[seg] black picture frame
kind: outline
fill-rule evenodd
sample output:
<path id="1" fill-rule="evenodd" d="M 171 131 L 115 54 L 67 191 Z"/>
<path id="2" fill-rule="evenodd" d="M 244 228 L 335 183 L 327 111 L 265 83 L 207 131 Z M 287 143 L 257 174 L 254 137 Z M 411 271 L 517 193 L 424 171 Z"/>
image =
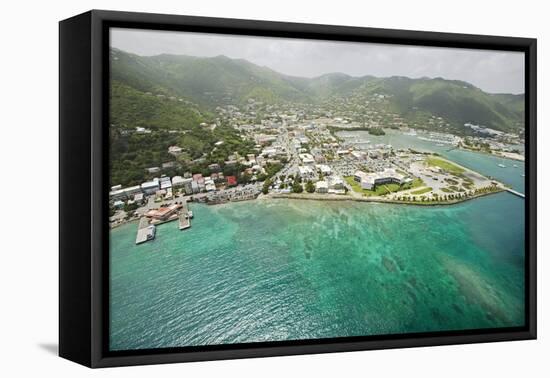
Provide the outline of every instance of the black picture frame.
<path id="1" fill-rule="evenodd" d="M 93 10 L 60 22 L 59 27 L 59 289 L 59 356 L 90 367 L 100 367 L 210 360 L 395 348 L 532 339 L 536 338 L 536 64 L 536 39 L 320 25 L 214 18 Z M 108 195 L 108 104 L 109 98 L 108 31 L 110 27 L 119 27 L 245 35 L 397 44 L 494 50 L 520 51 L 525 53 L 526 212 L 525 255 L 526 288 L 525 303 L 526 323 L 525 327 L 381 336 L 349 337 L 331 339 L 190 347 L 112 352 L 107 349 L 109 308 L 107 199 Z"/>

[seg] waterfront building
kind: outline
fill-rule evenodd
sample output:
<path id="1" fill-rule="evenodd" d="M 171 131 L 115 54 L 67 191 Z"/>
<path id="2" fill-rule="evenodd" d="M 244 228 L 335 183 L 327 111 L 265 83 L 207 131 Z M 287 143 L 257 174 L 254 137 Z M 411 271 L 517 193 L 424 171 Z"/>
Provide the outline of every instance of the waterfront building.
<path id="1" fill-rule="evenodd" d="M 361 181 L 361 186 L 363 189 L 372 190 L 377 185 L 381 185 L 391 183 L 399 184 L 400 185 L 411 180 L 410 179 L 406 179 L 405 176 L 397 172 L 393 169 L 389 168 L 385 168 L 383 172 L 368 173 Z"/>
<path id="2" fill-rule="evenodd" d="M 214 183 L 209 183 L 205 184 L 205 189 L 207 192 L 211 192 L 216 190 L 216 187 Z"/>
<path id="3" fill-rule="evenodd" d="M 237 180 L 235 176 L 227 176 L 227 184 L 229 187 L 238 185 L 237 184 Z"/>
<path id="4" fill-rule="evenodd" d="M 135 185 L 137 186 L 134 186 L 123 189 L 127 197 L 130 198 L 134 195 L 142 192 L 140 185 Z"/>
<path id="5" fill-rule="evenodd" d="M 232 201 L 241 201 L 255 199 L 259 195 L 260 191 L 258 188 L 253 185 L 245 185 L 247 186 L 233 188 L 212 192 L 207 195 L 208 203 L 213 204 L 222 203 Z"/>
<path id="6" fill-rule="evenodd" d="M 181 187 L 184 186 L 184 181 L 185 179 L 180 176 L 173 176 L 171 182 L 172 180 L 172 187 L 175 188 Z"/>
<path id="7" fill-rule="evenodd" d="M 167 177 L 167 180 L 162 180 L 161 178 L 160 184 L 160 188 L 163 190 L 167 190 L 172 188 L 172 184 L 169 177 Z"/>
<path id="8" fill-rule="evenodd" d="M 152 209 L 145 213 L 145 216 L 152 219 L 154 221 L 166 221 L 177 216 L 177 211 L 183 206 L 178 204 L 173 204 L 167 207 L 162 207 L 158 209 Z"/>
<path id="9" fill-rule="evenodd" d="M 124 190 L 125 189 L 118 189 L 116 190 L 112 190 L 109 194 L 110 201 L 111 200 L 115 201 L 119 200 L 126 199 L 126 194 Z"/>
<path id="10" fill-rule="evenodd" d="M 154 194 L 160 187 L 159 182 L 154 180 L 155 181 L 146 182 L 142 183 L 141 186 L 142 191 L 146 194 Z"/>
<path id="11" fill-rule="evenodd" d="M 142 204 L 144 201 L 144 194 L 140 192 L 134 195 L 133 201 L 138 204 Z"/>
<path id="12" fill-rule="evenodd" d="M 339 190 L 343 190 L 344 188 L 344 182 L 342 178 L 337 176 L 331 176 L 327 178 L 329 189 Z"/>
<path id="13" fill-rule="evenodd" d="M 192 180 L 191 183 L 191 185 L 192 193 L 195 194 L 200 192 L 200 190 L 199 186 L 197 182 Z"/>
<path id="14" fill-rule="evenodd" d="M 319 181 L 315 183 L 315 189 L 317 193 L 328 193 L 328 185 L 327 181 L 322 180 L 324 181 Z"/>
<path id="15" fill-rule="evenodd" d="M 367 176 L 368 175 L 366 172 L 358 170 L 354 174 L 354 181 L 361 183 Z"/>
<path id="16" fill-rule="evenodd" d="M 183 187 L 186 194 L 193 194 L 193 190 L 192 183 L 193 182 L 191 178 L 184 178 L 183 181 Z"/>

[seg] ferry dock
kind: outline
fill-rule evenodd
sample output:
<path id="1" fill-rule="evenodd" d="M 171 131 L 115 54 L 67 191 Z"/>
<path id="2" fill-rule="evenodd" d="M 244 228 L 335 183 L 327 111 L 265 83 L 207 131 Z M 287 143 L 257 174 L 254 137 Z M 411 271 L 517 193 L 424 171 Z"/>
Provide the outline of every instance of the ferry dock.
<path id="1" fill-rule="evenodd" d="M 187 202 L 184 202 L 181 210 L 179 214 L 179 229 L 182 230 L 187 229 L 191 227 L 190 217 L 190 211 L 189 211 L 187 206 Z"/>
<path id="2" fill-rule="evenodd" d="M 190 219 L 193 217 L 193 213 L 188 208 L 187 200 L 179 203 L 173 203 L 168 206 L 161 207 L 156 209 L 151 209 L 140 218 L 136 238 L 136 244 L 140 244 L 155 239 L 156 233 L 156 225 L 173 221 L 177 219 L 180 231 L 191 227 L 191 223 Z"/>
<path id="3" fill-rule="evenodd" d="M 149 220 L 145 217 L 142 217 L 139 222 L 138 229 L 136 237 L 136 244 L 140 244 L 150 240 L 154 240 L 156 233 L 156 226 L 149 224 Z"/>

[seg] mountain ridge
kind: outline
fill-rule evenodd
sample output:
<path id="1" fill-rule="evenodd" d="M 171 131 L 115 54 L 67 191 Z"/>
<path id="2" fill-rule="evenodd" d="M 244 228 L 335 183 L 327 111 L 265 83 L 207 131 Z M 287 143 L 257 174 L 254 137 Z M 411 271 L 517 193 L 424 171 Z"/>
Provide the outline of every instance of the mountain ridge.
<path id="1" fill-rule="evenodd" d="M 268 103 L 323 103 L 335 98 L 345 98 L 360 102 L 365 95 L 383 95 L 387 97 L 387 108 L 407 119 L 416 119 L 421 112 L 444 118 L 457 129 L 468 123 L 481 124 L 498 130 L 507 131 L 522 130 L 524 121 L 524 94 L 488 93 L 468 82 L 441 78 L 411 78 L 403 76 L 377 77 L 370 75 L 354 76 L 339 72 L 329 73 L 311 78 L 286 75 L 265 66 L 260 66 L 243 59 L 234 59 L 221 54 L 215 57 L 198 57 L 187 55 L 163 54 L 145 57 L 125 52 L 119 49 L 111 49 L 111 78 L 143 92 L 151 92 L 183 97 L 203 107 L 210 108 L 229 103 L 243 104 L 250 98 Z"/>

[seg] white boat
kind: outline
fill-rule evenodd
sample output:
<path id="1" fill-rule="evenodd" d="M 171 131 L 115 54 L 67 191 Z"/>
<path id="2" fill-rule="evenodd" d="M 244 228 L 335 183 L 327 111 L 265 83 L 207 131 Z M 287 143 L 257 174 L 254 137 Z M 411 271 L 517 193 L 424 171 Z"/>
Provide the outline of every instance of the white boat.
<path id="1" fill-rule="evenodd" d="M 507 167 L 503 164 L 498 164 L 498 166 L 502 168 L 506 168 Z"/>
<path id="2" fill-rule="evenodd" d="M 188 215 L 189 218 L 193 218 L 193 212 L 190 210 L 189 210 L 187 215 Z"/>
<path id="3" fill-rule="evenodd" d="M 519 166 L 516 164 L 514 164 L 513 167 L 516 168 Z"/>

